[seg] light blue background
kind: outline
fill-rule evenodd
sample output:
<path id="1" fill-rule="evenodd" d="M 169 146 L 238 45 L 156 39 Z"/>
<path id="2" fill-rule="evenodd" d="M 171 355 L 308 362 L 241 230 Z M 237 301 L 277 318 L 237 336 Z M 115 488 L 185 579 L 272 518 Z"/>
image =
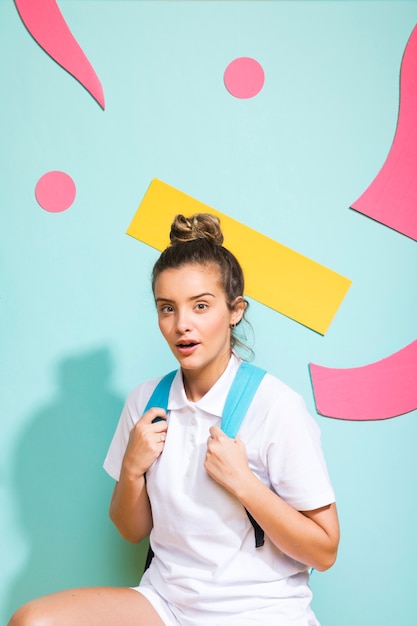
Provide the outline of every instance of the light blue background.
<path id="1" fill-rule="evenodd" d="M 106 515 L 113 484 L 100 467 L 127 393 L 138 381 L 167 372 L 175 364 L 158 333 L 148 277 L 157 252 L 124 234 L 152 178 L 156 177 L 354 280 L 325 338 L 252 300 L 249 315 L 254 328 L 256 361 L 302 393 L 319 424 L 340 511 L 342 538 L 338 562 L 329 572 L 313 574 L 314 606 L 323 626 L 389 626 L 415 623 L 417 611 L 414 570 L 417 557 L 416 412 L 386 421 L 370 423 L 341 422 L 316 415 L 308 368 L 309 361 L 333 367 L 353 367 L 379 360 L 416 339 L 416 287 L 417 243 L 349 209 L 377 174 L 390 149 L 397 121 L 399 73 L 404 48 L 417 20 L 417 2 L 213 1 L 59 1 L 68 24 L 101 79 L 107 104 L 104 113 L 86 90 L 43 52 L 26 31 L 11 0 L 0 0 L 1 160 L 0 341 L 1 359 L 0 512 L 0 623 L 5 623 L 12 609 L 30 597 L 68 586 L 107 584 L 136 585 L 145 549 L 131 546 L 119 538 Z M 51 214 L 40 209 L 34 197 L 35 183 L 47 170 L 65 170 L 77 183 L 76 203 L 65 213 Z M 235 100 L 223 86 L 223 71 L 238 56 L 252 56 L 262 64 L 267 79 L 261 94 L 250 100 Z"/>

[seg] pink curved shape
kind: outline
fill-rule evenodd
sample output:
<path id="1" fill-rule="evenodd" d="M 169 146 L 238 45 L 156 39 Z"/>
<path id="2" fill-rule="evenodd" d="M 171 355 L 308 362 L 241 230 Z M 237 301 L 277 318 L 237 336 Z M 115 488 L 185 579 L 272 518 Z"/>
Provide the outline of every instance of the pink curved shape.
<path id="1" fill-rule="evenodd" d="M 417 25 L 411 34 L 403 55 L 400 79 L 400 102 L 397 127 L 393 143 L 385 163 L 374 180 L 364 193 L 350 207 L 400 232 L 405 235 L 417 240 L 417 87 Z"/>
<path id="2" fill-rule="evenodd" d="M 55 0 L 14 0 L 21 18 L 29 32 L 37 42 L 54 60 L 79 81 L 96 100 L 104 110 L 105 106 L 104 97 L 102 86 L 93 68 L 71 32 Z"/>
<path id="3" fill-rule="evenodd" d="M 310 371 L 314 392 L 317 411 L 322 415 L 339 419 L 363 421 L 368 420 L 380 420 L 394 417 L 417 409 L 417 339 L 399 351 L 377 362 L 356 368 L 348 369 L 332 369 L 310 363 Z"/>

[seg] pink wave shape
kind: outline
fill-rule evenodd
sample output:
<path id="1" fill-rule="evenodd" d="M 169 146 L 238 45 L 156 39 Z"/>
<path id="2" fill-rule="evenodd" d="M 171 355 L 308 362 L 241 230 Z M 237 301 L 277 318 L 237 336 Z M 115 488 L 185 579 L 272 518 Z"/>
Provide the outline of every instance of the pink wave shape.
<path id="1" fill-rule="evenodd" d="M 339 419 L 362 421 L 369 420 L 381 420 L 401 415 L 417 409 L 417 339 L 404 348 L 377 362 L 360 367 L 348 369 L 328 368 L 310 363 L 310 371 L 318 414 Z"/>
<path id="2" fill-rule="evenodd" d="M 104 95 L 101 83 L 89 61 L 71 32 L 55 0 L 15 0 L 16 7 L 24 24 L 32 36 L 48 55 L 79 81 L 96 100 L 104 110 L 105 107 Z"/>
<path id="3" fill-rule="evenodd" d="M 413 31 L 406 46 L 403 57 L 400 76 L 400 101 L 397 127 L 392 146 L 384 164 L 374 180 L 366 190 L 350 207 L 407 236 L 417 240 L 417 91 L 417 25 Z"/>

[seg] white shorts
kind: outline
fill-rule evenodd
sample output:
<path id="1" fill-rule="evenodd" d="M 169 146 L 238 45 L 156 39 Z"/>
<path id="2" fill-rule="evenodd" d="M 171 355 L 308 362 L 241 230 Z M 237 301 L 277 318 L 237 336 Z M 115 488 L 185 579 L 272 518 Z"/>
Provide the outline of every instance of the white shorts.
<path id="1" fill-rule="evenodd" d="M 142 594 L 150 603 L 166 626 L 195 626 L 203 623 L 211 626 L 213 623 L 225 626 L 230 624 L 231 615 L 204 615 L 204 620 L 201 614 L 185 615 L 178 611 L 177 607 L 173 606 L 156 591 L 154 587 L 145 580 L 139 586 L 131 588 Z M 288 626 L 288 616 L 269 612 L 266 614 L 261 610 L 253 613 L 247 613 L 236 615 L 232 618 L 235 626 L 242 623 L 246 626 L 259 626 L 259 623 L 277 626 Z M 291 621 L 294 626 L 320 626 L 314 614 L 310 608 L 306 608 L 302 615 L 295 616 Z"/>
<path id="2" fill-rule="evenodd" d="M 140 586 L 132 588 L 134 590 L 142 594 L 150 603 L 166 626 L 179 626 L 181 622 L 179 622 L 170 608 L 170 604 L 150 585 L 142 584 Z"/>

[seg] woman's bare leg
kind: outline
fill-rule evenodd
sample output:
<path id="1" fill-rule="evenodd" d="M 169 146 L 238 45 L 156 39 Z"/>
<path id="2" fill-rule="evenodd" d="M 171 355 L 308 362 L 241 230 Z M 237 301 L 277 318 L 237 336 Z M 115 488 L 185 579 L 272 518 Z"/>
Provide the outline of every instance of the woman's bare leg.
<path id="1" fill-rule="evenodd" d="M 59 592 L 32 601 L 18 609 L 9 622 L 8 626 L 165 626 L 163 622 L 153 607 L 141 593 L 128 588 L 98 587 L 77 589 Z"/>

